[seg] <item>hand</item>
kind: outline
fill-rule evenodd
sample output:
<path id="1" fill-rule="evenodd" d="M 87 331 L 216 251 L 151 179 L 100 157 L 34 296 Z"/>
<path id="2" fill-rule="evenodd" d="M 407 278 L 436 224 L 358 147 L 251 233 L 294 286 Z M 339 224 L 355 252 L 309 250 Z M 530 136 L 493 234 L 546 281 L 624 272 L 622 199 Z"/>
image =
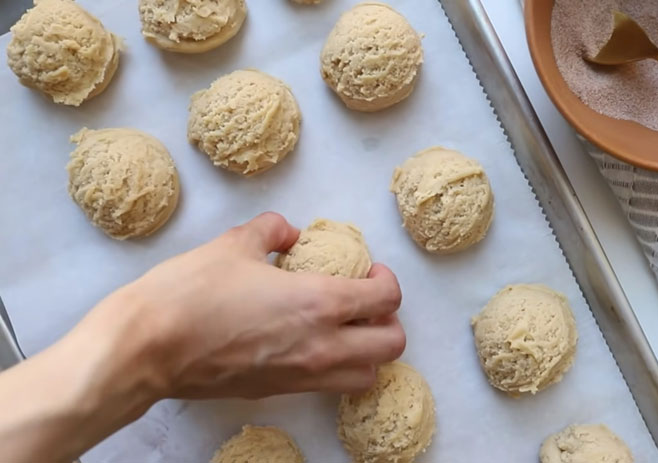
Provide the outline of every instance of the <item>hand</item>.
<path id="1" fill-rule="evenodd" d="M 154 347 L 150 356 L 159 367 L 165 385 L 164 396 L 199 398 L 239 396 L 253 398 L 276 394 L 318 390 L 356 392 L 367 388 L 374 382 L 376 365 L 399 358 L 405 346 L 405 334 L 395 314 L 400 304 L 401 293 L 395 276 L 384 265 L 374 265 L 368 278 L 359 280 L 311 274 L 286 272 L 266 263 L 269 252 L 287 250 L 297 239 L 299 232 L 277 214 L 267 212 L 242 226 L 234 228 L 208 244 L 163 263 L 123 290 L 122 297 L 137 303 L 139 320 L 135 325 L 145 327 L 146 343 Z"/>
<path id="2" fill-rule="evenodd" d="M 259 397 L 283 393 L 319 390 L 356 392 L 369 387 L 375 380 L 375 365 L 396 359 L 405 348 L 405 334 L 395 314 L 400 304 L 400 290 L 394 275 L 384 265 L 374 265 L 368 279 L 354 280 L 319 275 L 287 273 L 268 264 L 266 258 L 271 251 L 284 251 L 296 241 L 299 232 L 277 214 L 267 213 L 199 248 L 165 262 L 98 304 L 70 333 L 54 345 L 0 375 L 0 461 L 25 462 L 40 461 L 69 462 L 113 432 L 141 416 L 154 402 L 165 397 L 207 398 L 214 397 Z"/>

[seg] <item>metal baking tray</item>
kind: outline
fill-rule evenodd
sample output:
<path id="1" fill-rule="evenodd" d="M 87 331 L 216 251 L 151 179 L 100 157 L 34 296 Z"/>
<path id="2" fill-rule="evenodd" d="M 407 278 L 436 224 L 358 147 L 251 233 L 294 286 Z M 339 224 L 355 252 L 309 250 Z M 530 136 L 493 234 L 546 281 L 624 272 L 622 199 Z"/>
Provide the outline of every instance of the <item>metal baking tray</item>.
<path id="1" fill-rule="evenodd" d="M 547 136 L 486 13 L 480 0 L 439 0 L 451 23 L 513 147 L 517 161 L 530 183 L 580 287 L 616 361 L 630 389 L 654 441 L 658 443 L 658 361 L 610 264 Z"/>
<path id="2" fill-rule="evenodd" d="M 1 298 L 0 300 L 0 371 L 4 370 L 8 368 L 22 360 L 23 356 L 16 339 L 16 337 L 7 312 Z"/>
<path id="3" fill-rule="evenodd" d="M 512 144 L 518 162 L 531 184 L 588 303 L 632 393 L 654 441 L 658 441 L 658 362 L 611 267 L 550 143 L 479 0 L 439 0 L 449 19 Z M 15 339 L 8 317 L 0 316 L 0 371 L 23 358 Z M 0 300 L 0 315 L 4 311 Z"/>

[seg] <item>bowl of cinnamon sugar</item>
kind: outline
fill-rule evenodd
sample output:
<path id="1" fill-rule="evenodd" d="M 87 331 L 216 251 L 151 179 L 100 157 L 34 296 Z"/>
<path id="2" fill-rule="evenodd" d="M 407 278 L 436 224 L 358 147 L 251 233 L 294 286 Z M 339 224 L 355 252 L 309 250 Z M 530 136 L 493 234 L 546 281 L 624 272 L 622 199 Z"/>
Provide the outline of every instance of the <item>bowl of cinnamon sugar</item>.
<path id="1" fill-rule="evenodd" d="M 658 44 L 658 0 L 525 0 L 525 21 L 528 44 L 536 70 L 548 94 L 561 113 L 582 136 L 598 147 L 621 160 L 642 168 L 658 171 L 658 60 L 649 59 L 617 66 L 604 66 L 588 62 L 584 56 L 594 56 L 610 38 L 614 27 L 614 11 L 620 11 L 632 17 L 645 31 L 654 44 Z"/>

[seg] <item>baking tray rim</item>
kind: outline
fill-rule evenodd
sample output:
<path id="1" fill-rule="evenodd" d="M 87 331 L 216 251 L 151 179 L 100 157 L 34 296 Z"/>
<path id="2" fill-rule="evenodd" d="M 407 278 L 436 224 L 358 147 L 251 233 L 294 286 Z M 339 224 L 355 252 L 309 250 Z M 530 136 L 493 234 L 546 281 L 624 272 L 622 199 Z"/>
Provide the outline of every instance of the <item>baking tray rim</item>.
<path id="1" fill-rule="evenodd" d="M 658 361 L 590 223 L 528 97 L 480 0 L 439 0 L 511 144 L 518 163 L 533 189 L 558 243 L 634 398 L 654 442 L 658 444 Z"/>

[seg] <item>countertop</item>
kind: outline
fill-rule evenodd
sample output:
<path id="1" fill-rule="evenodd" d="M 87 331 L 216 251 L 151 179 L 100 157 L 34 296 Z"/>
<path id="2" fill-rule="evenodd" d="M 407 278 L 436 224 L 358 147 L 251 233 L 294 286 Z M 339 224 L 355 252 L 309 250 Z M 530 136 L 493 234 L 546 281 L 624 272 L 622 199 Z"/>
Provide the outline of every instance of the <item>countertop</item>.
<path id="1" fill-rule="evenodd" d="M 526 42 L 522 10 L 518 0 L 481 0 L 544 127 L 608 258 L 641 324 L 654 353 L 658 352 L 658 284 L 623 212 L 612 192 L 599 172 L 594 162 L 583 149 L 571 127 L 556 109 L 544 90 L 534 69 Z"/>

